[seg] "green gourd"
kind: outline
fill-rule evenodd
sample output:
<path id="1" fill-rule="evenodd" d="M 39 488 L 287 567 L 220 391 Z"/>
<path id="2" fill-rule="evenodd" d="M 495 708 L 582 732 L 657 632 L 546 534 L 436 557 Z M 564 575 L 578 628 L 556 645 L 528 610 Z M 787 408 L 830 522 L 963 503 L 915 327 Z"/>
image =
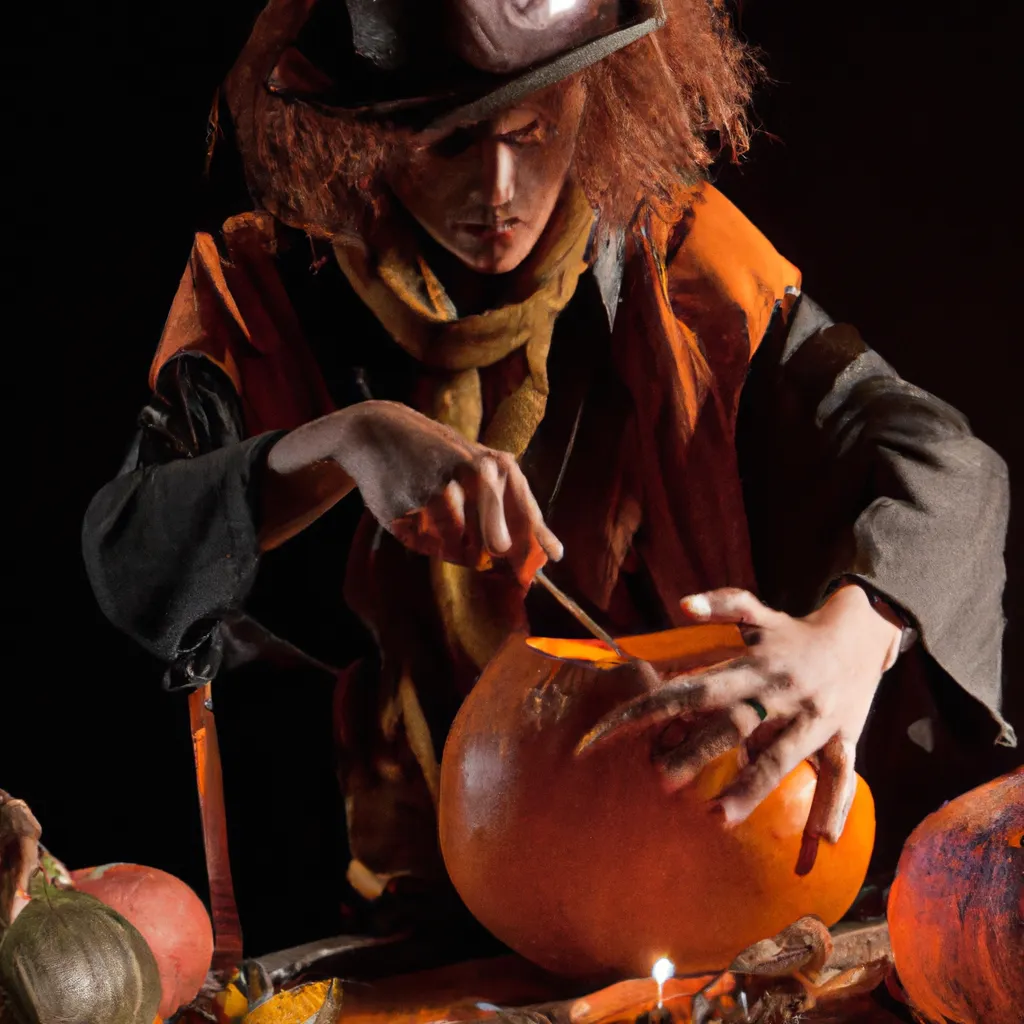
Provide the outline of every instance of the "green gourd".
<path id="1" fill-rule="evenodd" d="M 119 914 L 89 895 L 46 887 L 41 897 L 30 900 L 0 941 L 0 985 L 4 990 L 7 1007 L 20 1024 L 153 1024 L 162 996 L 157 962 L 141 934 Z"/>
<path id="2" fill-rule="evenodd" d="M 153 1024 L 161 999 L 161 981 L 155 957 L 140 932 L 117 912 L 86 893 L 57 888 L 46 880 L 39 887 L 39 826 L 22 801 L 13 801 L 0 791 L 0 891 L 6 903 L 0 909 L 0 1024 Z"/>

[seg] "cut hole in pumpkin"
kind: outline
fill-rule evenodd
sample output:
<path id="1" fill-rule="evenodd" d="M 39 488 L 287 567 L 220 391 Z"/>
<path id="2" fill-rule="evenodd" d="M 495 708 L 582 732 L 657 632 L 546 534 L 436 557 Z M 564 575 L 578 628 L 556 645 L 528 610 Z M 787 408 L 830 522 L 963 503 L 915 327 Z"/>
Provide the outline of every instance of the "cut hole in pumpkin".
<path id="1" fill-rule="evenodd" d="M 693 664 L 707 665 L 743 655 L 747 648 L 739 629 L 733 624 L 685 626 L 659 632 L 618 638 L 616 642 L 624 653 L 630 657 L 655 664 Z M 611 669 L 629 663 L 606 644 L 598 639 L 565 639 L 533 637 L 526 640 L 527 645 L 545 655 L 559 660 L 581 662 L 598 669 Z"/>

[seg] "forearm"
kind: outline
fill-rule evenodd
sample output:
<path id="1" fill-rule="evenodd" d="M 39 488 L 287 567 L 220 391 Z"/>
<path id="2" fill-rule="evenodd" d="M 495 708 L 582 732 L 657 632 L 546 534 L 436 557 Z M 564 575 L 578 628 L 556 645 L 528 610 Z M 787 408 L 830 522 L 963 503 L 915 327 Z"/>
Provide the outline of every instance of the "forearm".
<path id="1" fill-rule="evenodd" d="M 368 400 L 309 422 L 281 437 L 268 453 L 262 481 L 262 523 L 259 542 L 263 550 L 271 550 L 302 530 L 358 486 L 355 480 L 368 479 L 378 482 L 362 497 L 373 499 L 385 481 L 388 493 L 403 513 L 422 504 L 423 490 L 411 481 L 407 466 L 409 427 L 422 429 L 427 420 L 404 405 L 386 401 Z M 423 454 L 427 464 L 431 457 Z"/>
<path id="2" fill-rule="evenodd" d="M 279 546 L 315 521 L 357 486 L 345 467 L 362 414 L 358 406 L 343 409 L 297 428 L 280 438 L 268 452 L 261 483 L 262 519 L 259 540 L 261 550 L 268 551 Z"/>
<path id="3" fill-rule="evenodd" d="M 272 470 L 268 464 L 264 469 L 262 484 L 262 524 L 258 539 L 260 551 L 269 551 L 278 547 L 313 523 L 356 487 L 351 477 L 333 459 L 326 459 L 288 473 Z"/>

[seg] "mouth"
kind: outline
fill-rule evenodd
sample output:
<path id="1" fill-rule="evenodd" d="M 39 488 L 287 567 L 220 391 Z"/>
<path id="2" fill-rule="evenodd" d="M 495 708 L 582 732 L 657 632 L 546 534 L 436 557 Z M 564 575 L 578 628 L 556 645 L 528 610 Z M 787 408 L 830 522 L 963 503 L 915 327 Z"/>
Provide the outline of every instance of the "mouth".
<path id="1" fill-rule="evenodd" d="M 510 218 L 494 219 L 484 222 L 474 221 L 456 222 L 456 229 L 478 241 L 494 241 L 510 238 L 521 221 L 515 217 Z"/>

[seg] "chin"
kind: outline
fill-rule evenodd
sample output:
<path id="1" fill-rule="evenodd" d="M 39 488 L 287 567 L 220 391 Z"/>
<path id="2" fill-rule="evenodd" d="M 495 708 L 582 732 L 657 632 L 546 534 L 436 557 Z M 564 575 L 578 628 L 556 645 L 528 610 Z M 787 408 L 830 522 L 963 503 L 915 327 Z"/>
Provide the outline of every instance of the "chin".
<path id="1" fill-rule="evenodd" d="M 462 252 L 457 253 L 461 260 L 472 269 L 480 273 L 497 275 L 512 271 L 522 263 L 532 250 L 533 242 L 527 244 L 499 245 L 491 247 L 484 251 Z"/>

